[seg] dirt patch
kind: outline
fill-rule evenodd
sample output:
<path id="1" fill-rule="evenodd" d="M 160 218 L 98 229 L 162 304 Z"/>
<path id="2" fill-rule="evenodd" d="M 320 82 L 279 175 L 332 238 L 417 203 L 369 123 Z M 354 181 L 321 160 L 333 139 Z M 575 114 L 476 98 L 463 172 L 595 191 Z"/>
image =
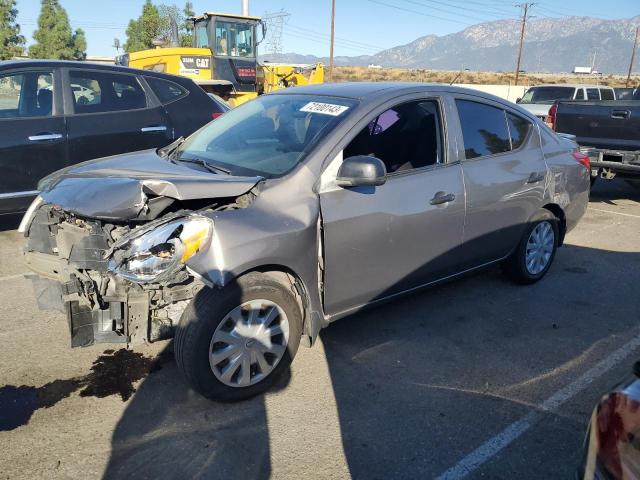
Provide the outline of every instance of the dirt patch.
<path id="1" fill-rule="evenodd" d="M 82 377 L 57 380 L 38 387 L 22 385 L 21 386 L 7 385 L 0 388 L 0 431 L 12 430 L 22 425 L 27 424 L 34 412 L 41 408 L 50 408 L 79 389 L 81 397 L 95 397 L 102 398 L 112 395 L 119 395 L 123 401 L 128 400 L 135 391 L 134 383 L 151 373 L 161 369 L 163 364 L 170 359 L 165 353 L 156 358 L 146 357 L 141 353 L 125 349 L 115 350 L 107 350 L 94 361 L 90 373 Z"/>

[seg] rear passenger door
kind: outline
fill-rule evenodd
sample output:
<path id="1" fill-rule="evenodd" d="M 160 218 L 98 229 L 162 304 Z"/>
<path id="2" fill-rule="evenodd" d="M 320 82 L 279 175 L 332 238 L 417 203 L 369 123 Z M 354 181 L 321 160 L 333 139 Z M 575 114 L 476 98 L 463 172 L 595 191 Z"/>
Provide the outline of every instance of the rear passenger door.
<path id="1" fill-rule="evenodd" d="M 540 148 L 539 137 L 532 122 L 525 117 L 496 103 L 483 101 L 474 96 L 458 97 L 455 102 L 457 107 L 466 159 L 462 163 L 467 199 L 467 214 L 465 224 L 463 257 L 467 267 L 472 267 L 504 257 L 517 245 L 531 216 L 543 205 L 547 167 Z"/>
<path id="2" fill-rule="evenodd" d="M 67 124 L 69 140 L 69 159 L 74 163 L 96 158 L 133 151 L 164 146 L 171 142 L 173 138 L 171 125 L 163 109 L 137 75 L 106 70 L 78 69 L 67 69 L 64 76 L 65 86 L 65 103 L 68 111 L 73 113 L 67 117 Z"/>
<path id="3" fill-rule="evenodd" d="M 65 166 L 67 162 L 66 139 L 66 128 L 59 95 L 59 82 L 58 73 L 53 67 L 16 69 L 0 72 L 0 172 L 0 214 L 24 210 L 35 195 L 38 181 L 48 174 Z"/>

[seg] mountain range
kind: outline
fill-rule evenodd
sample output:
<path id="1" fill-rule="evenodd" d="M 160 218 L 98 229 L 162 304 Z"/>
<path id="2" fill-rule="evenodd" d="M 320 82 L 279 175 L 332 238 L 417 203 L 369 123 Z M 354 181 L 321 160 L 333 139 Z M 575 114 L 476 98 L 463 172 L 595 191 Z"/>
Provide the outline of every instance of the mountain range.
<path id="1" fill-rule="evenodd" d="M 628 19 L 606 20 L 589 17 L 571 17 L 532 19 L 527 24 L 521 69 L 526 71 L 547 72 L 570 72 L 576 66 L 590 66 L 595 52 L 595 69 L 604 73 L 627 73 L 636 28 L 640 25 L 640 15 Z M 471 26 L 459 32 L 442 36 L 425 35 L 405 45 L 401 45 L 378 52 L 374 55 L 340 56 L 333 58 L 336 66 L 364 66 L 372 64 L 388 67 L 454 70 L 464 69 L 490 71 L 509 71 L 515 68 L 521 23 L 517 20 L 499 20 Z M 260 59 L 275 62 L 302 63 L 328 62 L 328 58 L 293 53 L 262 55 Z M 639 51 L 633 71 L 639 70 L 638 63 Z"/>

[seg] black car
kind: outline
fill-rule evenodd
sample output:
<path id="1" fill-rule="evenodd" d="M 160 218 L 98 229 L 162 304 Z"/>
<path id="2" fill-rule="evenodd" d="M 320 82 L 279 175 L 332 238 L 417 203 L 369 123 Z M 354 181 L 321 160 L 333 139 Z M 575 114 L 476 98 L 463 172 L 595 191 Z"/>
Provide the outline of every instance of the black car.
<path id="1" fill-rule="evenodd" d="M 187 136 L 225 111 L 225 106 L 213 100 L 191 80 L 183 77 L 121 67 L 77 62 L 44 60 L 40 61 L 0 61 L 0 215 L 24 211 L 37 193 L 37 182 L 50 173 L 72 164 L 96 158 L 167 145 L 180 136 Z"/>

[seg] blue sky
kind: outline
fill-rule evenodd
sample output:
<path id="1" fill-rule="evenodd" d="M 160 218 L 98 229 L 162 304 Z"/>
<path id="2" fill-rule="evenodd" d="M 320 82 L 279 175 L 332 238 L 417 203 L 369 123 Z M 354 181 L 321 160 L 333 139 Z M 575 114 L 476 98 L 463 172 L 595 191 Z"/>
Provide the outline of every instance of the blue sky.
<path id="1" fill-rule="evenodd" d="M 520 12 L 514 5 L 518 1 L 500 0 L 336 0 L 336 55 L 373 54 L 382 49 L 410 42 L 420 36 L 431 34 L 441 35 L 459 31 L 472 24 L 504 18 L 516 18 Z M 283 32 L 283 51 L 325 56 L 329 53 L 330 0 L 250 0 L 250 14 L 260 16 L 265 13 L 284 10 L 290 14 Z M 83 27 L 87 35 L 89 55 L 114 56 L 113 39 L 118 38 L 124 44 L 126 26 L 130 18 L 139 17 L 144 0 L 108 0 L 101 2 L 82 0 L 59 0 L 69 15 L 73 28 Z M 640 14 L 640 0 L 617 0 L 613 2 L 598 0 L 538 0 L 531 13 L 539 18 L 572 15 L 588 15 L 603 18 L 628 18 Z M 40 8 L 40 0 L 16 0 L 22 32 L 31 44 Z M 208 10 L 239 13 L 241 0 L 194 0 L 194 9 L 198 14 Z M 157 4 L 161 3 L 183 5 L 183 0 L 153 0 Z"/>

